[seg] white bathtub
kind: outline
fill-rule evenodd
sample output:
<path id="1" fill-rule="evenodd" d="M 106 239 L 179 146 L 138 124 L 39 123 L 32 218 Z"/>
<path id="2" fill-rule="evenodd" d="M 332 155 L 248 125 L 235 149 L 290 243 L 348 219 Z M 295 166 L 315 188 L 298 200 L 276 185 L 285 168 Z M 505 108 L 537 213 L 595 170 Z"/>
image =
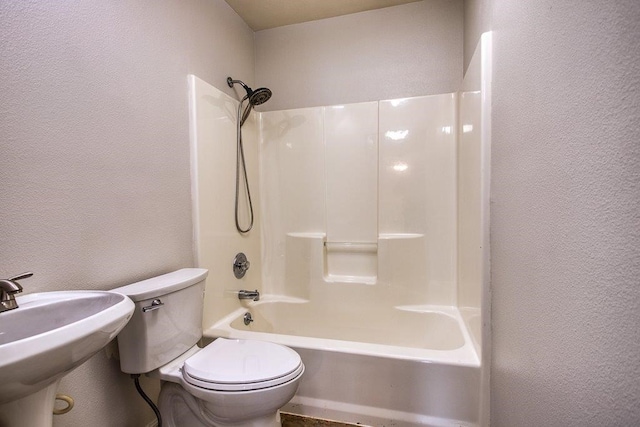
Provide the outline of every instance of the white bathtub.
<path id="1" fill-rule="evenodd" d="M 203 334 L 210 338 L 223 337 L 265 340 L 293 347 L 301 356 L 307 368 L 297 395 L 283 410 L 300 414 L 377 426 L 477 426 L 479 414 L 480 363 L 461 316 L 456 307 L 426 306 L 391 307 L 385 310 L 368 310 L 355 304 L 347 308 L 317 306 L 307 301 L 267 296 L 258 302 L 252 302 L 221 320 Z M 254 321 L 245 327 L 242 316 L 250 312 Z"/>

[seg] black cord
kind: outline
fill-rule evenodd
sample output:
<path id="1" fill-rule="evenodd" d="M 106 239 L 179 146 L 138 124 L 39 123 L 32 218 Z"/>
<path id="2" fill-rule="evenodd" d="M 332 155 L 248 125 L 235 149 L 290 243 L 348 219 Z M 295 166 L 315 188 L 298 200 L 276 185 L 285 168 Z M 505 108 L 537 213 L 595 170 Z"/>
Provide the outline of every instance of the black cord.
<path id="1" fill-rule="evenodd" d="M 140 375 L 138 374 L 132 374 L 131 376 L 134 380 L 135 386 L 138 392 L 152 409 L 157 417 L 158 423 L 158 427 L 162 427 L 162 420 L 161 415 L 158 408 L 153 402 L 144 392 L 139 383 L 139 379 Z"/>

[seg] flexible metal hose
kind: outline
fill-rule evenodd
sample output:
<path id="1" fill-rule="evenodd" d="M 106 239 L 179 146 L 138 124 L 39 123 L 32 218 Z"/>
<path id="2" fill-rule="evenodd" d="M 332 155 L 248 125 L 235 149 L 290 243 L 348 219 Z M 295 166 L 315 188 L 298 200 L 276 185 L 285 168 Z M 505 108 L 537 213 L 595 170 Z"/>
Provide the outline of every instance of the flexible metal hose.
<path id="1" fill-rule="evenodd" d="M 254 221 L 254 216 L 250 191 L 247 174 L 242 138 L 242 125 L 248 116 L 251 108 L 251 103 L 248 104 L 243 114 L 241 116 L 242 110 L 243 102 L 249 98 L 246 95 L 239 104 L 237 119 L 237 151 L 236 174 L 235 203 L 235 224 L 238 231 L 243 234 L 247 233 L 252 229 Z M 250 223 L 248 228 L 244 229 L 240 226 L 239 219 L 239 203 L 240 181 L 240 171 L 241 167 L 243 172 L 244 184 L 249 205 Z"/>

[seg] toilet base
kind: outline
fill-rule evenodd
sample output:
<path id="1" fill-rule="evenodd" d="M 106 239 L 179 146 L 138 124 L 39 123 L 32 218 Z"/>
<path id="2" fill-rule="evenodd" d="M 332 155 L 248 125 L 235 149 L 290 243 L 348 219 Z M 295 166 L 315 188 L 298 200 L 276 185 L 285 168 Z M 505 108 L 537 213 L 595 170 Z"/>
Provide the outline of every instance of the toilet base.
<path id="1" fill-rule="evenodd" d="M 164 382 L 158 400 L 158 404 L 162 418 L 164 427 L 280 427 L 280 415 L 279 411 L 272 413 L 235 422 L 231 422 L 214 417 L 206 407 L 206 403 L 190 394 L 185 391 L 180 385 L 169 382 Z"/>

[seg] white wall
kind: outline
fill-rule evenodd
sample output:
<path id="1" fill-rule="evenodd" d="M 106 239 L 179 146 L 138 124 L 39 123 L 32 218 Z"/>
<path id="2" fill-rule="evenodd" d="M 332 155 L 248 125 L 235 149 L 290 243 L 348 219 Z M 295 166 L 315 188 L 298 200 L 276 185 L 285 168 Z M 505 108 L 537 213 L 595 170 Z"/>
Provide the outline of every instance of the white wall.
<path id="1" fill-rule="evenodd" d="M 187 74 L 192 72 L 232 94 L 225 82 L 227 74 L 253 84 L 253 33 L 224 1 L 48 2 L 25 2 L 16 0 L 0 2 L 0 109 L 0 243 L 1 253 L 0 278 L 28 270 L 36 275 L 23 282 L 26 292 L 68 289 L 108 289 L 193 264 L 189 158 Z M 70 394 L 77 402 L 70 414 L 55 417 L 55 426 L 85 426 L 144 425 L 154 417 L 136 392 L 129 377 L 119 372 L 119 363 L 102 352 L 63 380 L 59 391 Z M 143 385 L 157 393 L 157 383 L 144 381 Z"/>
<path id="2" fill-rule="evenodd" d="M 640 341 L 638 333 L 640 322 L 640 146 L 636 132 L 640 125 L 640 4 L 634 0 L 607 2 L 571 2 L 506 0 L 492 2 L 494 39 L 491 238 L 492 310 L 491 426 L 590 426 L 637 425 L 640 419 Z"/>
<path id="3" fill-rule="evenodd" d="M 409 4 L 256 32 L 256 73 L 258 84 L 272 89 L 273 97 L 261 110 L 266 111 L 368 101 L 453 92 L 459 90 L 462 78 L 463 42 L 463 6 L 461 0 L 427 0 Z"/>

